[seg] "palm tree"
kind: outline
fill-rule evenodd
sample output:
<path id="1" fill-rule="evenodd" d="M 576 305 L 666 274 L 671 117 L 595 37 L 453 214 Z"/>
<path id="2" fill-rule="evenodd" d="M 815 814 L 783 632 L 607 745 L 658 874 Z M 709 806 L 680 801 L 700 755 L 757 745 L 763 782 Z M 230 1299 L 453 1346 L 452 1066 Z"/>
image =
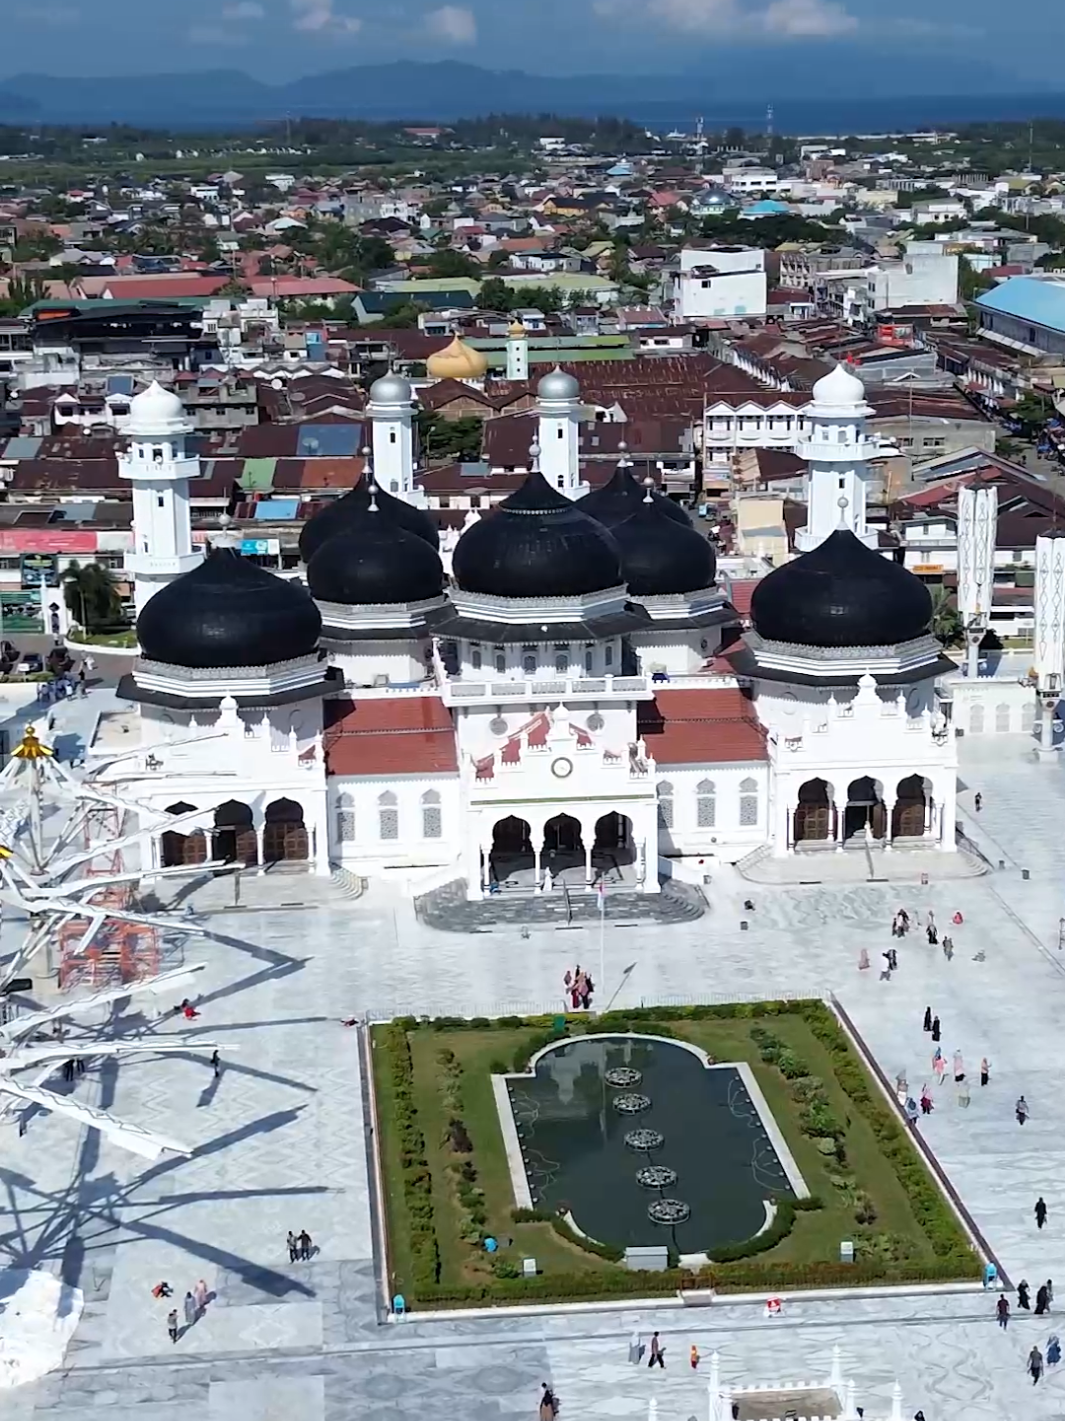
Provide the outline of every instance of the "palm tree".
<path id="1" fill-rule="evenodd" d="M 944 647 L 960 644 L 964 629 L 962 618 L 957 608 L 954 595 L 948 588 L 941 584 L 930 588 L 932 603 L 931 631 Z"/>
<path id="2" fill-rule="evenodd" d="M 121 617 L 121 601 L 113 575 L 108 569 L 95 562 L 82 566 L 73 560 L 62 575 L 63 594 L 67 608 L 86 632 L 113 623 Z"/>

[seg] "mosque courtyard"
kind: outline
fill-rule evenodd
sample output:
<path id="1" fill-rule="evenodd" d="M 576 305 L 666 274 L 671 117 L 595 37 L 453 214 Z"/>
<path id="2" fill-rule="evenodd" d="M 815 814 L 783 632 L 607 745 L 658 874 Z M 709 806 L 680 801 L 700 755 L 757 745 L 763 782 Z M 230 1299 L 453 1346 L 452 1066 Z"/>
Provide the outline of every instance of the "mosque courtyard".
<path id="1" fill-rule="evenodd" d="M 199 1018 L 180 1029 L 230 1044 L 220 1077 L 196 1054 L 93 1066 L 71 1086 L 81 1097 L 195 1146 L 195 1155 L 149 1165 L 57 1116 L 33 1116 L 24 1135 L 5 1128 L 0 1176 L 5 1194 L 0 1241 L 6 1267 L 45 1267 L 84 1291 L 85 1311 L 62 1370 L 2 1397 L 4 1418 L 81 1421 L 106 1406 L 109 1421 L 187 1421 L 188 1416 L 319 1421 L 453 1414 L 471 1421 L 534 1415 L 542 1381 L 556 1389 L 566 1417 L 643 1417 L 655 1397 L 661 1421 L 706 1417 L 706 1377 L 689 1369 L 688 1346 L 720 1353 L 722 1378 L 734 1384 L 828 1378 L 835 1345 L 868 1416 L 887 1415 L 894 1380 L 903 1384 L 903 1416 L 922 1408 L 928 1421 L 1065 1417 L 1065 1366 L 1032 1389 L 1023 1362 L 1057 1325 L 1021 1313 L 1004 1333 L 995 1326 L 993 1298 L 979 1292 L 920 1289 L 892 1296 L 789 1298 L 777 1319 L 753 1302 L 719 1303 L 707 1309 L 599 1307 L 380 1322 L 358 1034 L 343 1019 L 408 1013 L 496 1015 L 558 1008 L 564 971 L 578 961 L 598 967 L 598 926 L 457 934 L 421 926 L 408 899 L 378 884 L 353 901 L 327 881 L 288 877 L 246 882 L 238 907 L 221 881 L 185 896 L 211 936 L 183 942 L 184 961 L 205 961 Z M 1034 764 L 1026 737 L 961 741 L 960 824 L 998 869 L 979 878 L 801 887 L 752 884 L 725 869 L 707 890 L 711 910 L 695 923 L 607 925 L 600 1005 L 835 994 L 888 1076 L 905 1073 L 915 1093 L 929 1076 L 931 1044 L 921 1025 L 926 1004 L 942 1017 L 944 1054 L 962 1050 L 971 1080 L 987 1055 L 991 1082 L 960 1110 L 947 1083 L 920 1129 L 1012 1283 L 1055 1279 L 1065 1309 L 1065 1099 L 1060 1024 L 1065 1014 L 1065 767 Z M 960 909 L 953 962 L 914 932 L 899 946 L 899 970 L 889 983 L 877 979 L 892 913 L 903 904 L 913 917 L 933 909 L 941 926 Z M 173 1345 L 151 1286 L 166 1278 L 179 1300 L 202 1277 L 213 1296 L 203 1317 Z M 660 1330 L 667 1350 L 665 1373 L 627 1364 L 628 1337 Z M 177 1018 L 145 1022 L 135 1001 L 119 1024 L 122 1031 L 178 1032 Z M 289 1264 L 285 1234 L 307 1229 L 317 1250 L 309 1262 Z M 8 914 L 0 944 L 13 952 L 24 926 Z M 1048 1227 L 1039 1234 L 1031 1210 L 1040 1193 L 1049 1207 Z M 1018 1127 L 1012 1105 L 1023 1092 L 1032 1115 Z M 857 971 L 863 945 L 875 970 Z"/>

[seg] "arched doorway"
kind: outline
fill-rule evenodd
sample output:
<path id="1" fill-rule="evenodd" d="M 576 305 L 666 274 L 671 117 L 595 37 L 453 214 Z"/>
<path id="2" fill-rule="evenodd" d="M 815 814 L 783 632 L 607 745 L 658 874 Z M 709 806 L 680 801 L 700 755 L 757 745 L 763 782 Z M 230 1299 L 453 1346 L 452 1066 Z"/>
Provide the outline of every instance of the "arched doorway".
<path id="1" fill-rule="evenodd" d="M 309 836 L 304 823 L 302 808 L 298 802 L 283 798 L 272 802 L 266 809 L 263 836 L 263 858 L 266 863 L 305 861 L 309 856 Z"/>
<path id="2" fill-rule="evenodd" d="M 867 825 L 875 839 L 882 839 L 886 832 L 886 810 L 878 782 L 867 775 L 849 784 L 847 803 L 844 813 L 844 840 L 857 836 L 864 838 Z"/>
<path id="3" fill-rule="evenodd" d="M 206 862 L 208 855 L 207 837 L 202 829 L 196 829 L 186 833 L 170 830 L 163 832 L 160 841 L 161 867 L 195 866 Z M 195 811 L 196 807 L 184 801 L 168 807 L 166 812 L 175 815 L 187 814 Z"/>
<path id="4" fill-rule="evenodd" d="M 596 877 L 605 877 L 608 881 L 619 882 L 623 879 L 623 866 L 632 863 L 635 857 L 635 848 L 632 821 L 625 815 L 615 812 L 603 816 L 596 822 L 592 856 L 592 862 Z"/>
<path id="5" fill-rule="evenodd" d="M 915 774 L 899 781 L 896 792 L 897 796 L 892 815 L 892 838 L 904 837 L 919 838 L 924 836 L 931 800 L 926 790 L 926 782 L 922 776 Z"/>
<path id="6" fill-rule="evenodd" d="M 803 784 L 799 789 L 797 806 L 794 815 L 794 843 L 824 842 L 835 838 L 835 815 L 830 787 L 823 779 L 817 778 Z"/>
<path id="7" fill-rule="evenodd" d="M 489 863 L 491 880 L 495 882 L 503 882 L 520 873 L 531 874 L 534 867 L 534 852 L 529 823 L 516 816 L 509 816 L 495 823 L 493 830 L 493 840 Z"/>
<path id="8" fill-rule="evenodd" d="M 230 800 L 217 807 L 214 816 L 214 826 L 211 838 L 212 858 L 226 862 L 254 865 L 258 862 L 258 846 L 251 808 L 242 802 Z"/>
<path id="9" fill-rule="evenodd" d="M 585 853 L 580 822 L 572 816 L 562 813 L 547 821 L 544 827 L 542 863 L 550 868 L 553 878 L 566 869 L 576 867 L 585 868 Z"/>

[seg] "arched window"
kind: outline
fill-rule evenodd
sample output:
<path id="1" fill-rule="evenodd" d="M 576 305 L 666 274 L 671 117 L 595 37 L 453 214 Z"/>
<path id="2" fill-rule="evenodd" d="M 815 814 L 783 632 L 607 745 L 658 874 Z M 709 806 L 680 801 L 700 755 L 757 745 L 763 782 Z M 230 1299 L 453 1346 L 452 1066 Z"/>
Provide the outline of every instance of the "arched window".
<path id="1" fill-rule="evenodd" d="M 503 674 L 506 670 L 506 656 L 504 652 L 497 651 L 495 655 L 495 669 L 498 674 Z"/>
<path id="2" fill-rule="evenodd" d="M 674 812 L 673 787 L 670 781 L 662 781 L 657 784 L 658 804 L 658 823 L 660 828 L 673 828 Z"/>
<path id="3" fill-rule="evenodd" d="M 1029 732 L 1033 729 L 1035 717 L 1035 705 L 1033 701 L 1029 700 L 1022 705 L 1021 722 L 1022 731 Z"/>
<path id="4" fill-rule="evenodd" d="M 584 663 L 585 675 L 591 676 L 593 669 L 593 659 L 594 653 L 590 650 L 586 650 L 584 654 Z"/>
<path id="5" fill-rule="evenodd" d="M 343 793 L 338 796 L 336 803 L 336 825 L 338 842 L 345 843 L 354 841 L 356 837 L 354 797 L 349 794 Z"/>
<path id="6" fill-rule="evenodd" d="M 378 796 L 379 837 L 382 841 L 397 840 L 399 836 L 399 820 L 397 804 L 397 799 L 394 793 L 387 791 Z"/>
<path id="7" fill-rule="evenodd" d="M 528 675 L 535 675 L 537 671 L 537 657 L 535 653 L 524 653 L 522 659 L 523 674 Z"/>
<path id="8" fill-rule="evenodd" d="M 696 787 L 697 828 L 713 828 L 716 824 L 716 790 L 714 782 L 710 780 L 701 780 Z"/>
<path id="9" fill-rule="evenodd" d="M 976 702 L 970 708 L 969 729 L 971 734 L 983 733 L 985 717 L 984 712 L 984 705 L 980 702 Z"/>
<path id="10" fill-rule="evenodd" d="M 566 674 L 569 670 L 569 657 L 568 652 L 557 652 L 554 661 L 555 672 L 558 674 Z"/>
<path id="11" fill-rule="evenodd" d="M 442 837 L 442 811 L 440 805 L 440 794 L 434 790 L 429 790 L 421 796 L 422 812 L 422 825 L 423 837 L 427 839 L 438 839 Z"/>
<path id="12" fill-rule="evenodd" d="M 758 825 L 758 782 L 752 778 L 742 780 L 739 787 L 740 796 L 739 805 L 739 823 L 741 827 L 748 827 Z"/>
<path id="13" fill-rule="evenodd" d="M 471 665 L 472 669 L 477 670 L 481 669 L 482 665 L 482 653 L 480 647 L 475 645 L 471 649 Z"/>
<path id="14" fill-rule="evenodd" d="M 1010 707 L 1008 703 L 1000 703 L 996 705 L 995 716 L 995 728 L 997 733 L 1008 733 L 1010 730 Z"/>

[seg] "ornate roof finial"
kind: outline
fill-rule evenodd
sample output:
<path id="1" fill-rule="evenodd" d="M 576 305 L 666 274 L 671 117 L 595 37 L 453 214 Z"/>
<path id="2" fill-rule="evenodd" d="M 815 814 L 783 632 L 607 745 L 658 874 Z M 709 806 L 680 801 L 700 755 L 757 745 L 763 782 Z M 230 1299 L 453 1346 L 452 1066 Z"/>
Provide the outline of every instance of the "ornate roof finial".
<path id="1" fill-rule="evenodd" d="M 530 469 L 533 471 L 539 471 L 541 450 L 538 440 L 535 437 L 529 449 Z"/>

